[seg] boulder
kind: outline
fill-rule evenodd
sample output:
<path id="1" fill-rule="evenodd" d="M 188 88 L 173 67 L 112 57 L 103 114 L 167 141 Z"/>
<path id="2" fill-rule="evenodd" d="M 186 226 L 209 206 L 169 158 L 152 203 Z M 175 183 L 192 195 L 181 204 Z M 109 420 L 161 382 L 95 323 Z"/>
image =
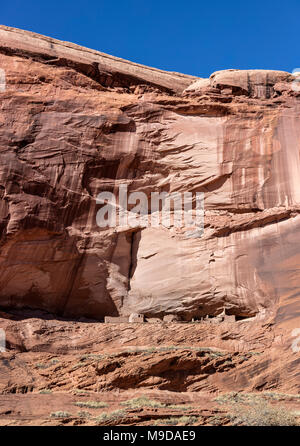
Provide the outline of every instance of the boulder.
<path id="1" fill-rule="evenodd" d="M 287 72 L 271 70 L 242 70 L 230 69 L 215 72 L 210 77 L 210 83 L 212 87 L 220 88 L 222 90 L 227 90 L 231 87 L 233 93 L 245 94 L 257 98 L 267 98 L 271 97 L 274 91 L 274 84 L 281 82 L 292 82 L 293 76 Z"/>

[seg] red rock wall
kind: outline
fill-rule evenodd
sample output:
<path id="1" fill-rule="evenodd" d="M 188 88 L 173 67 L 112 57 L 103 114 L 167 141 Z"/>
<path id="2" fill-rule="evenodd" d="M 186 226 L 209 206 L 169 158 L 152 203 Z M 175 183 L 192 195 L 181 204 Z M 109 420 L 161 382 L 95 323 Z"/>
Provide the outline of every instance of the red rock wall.
<path id="1" fill-rule="evenodd" d="M 300 95 L 292 89 L 292 75 L 283 72 L 227 70 L 213 74 L 210 79 L 200 79 L 141 66 L 90 50 L 23 31 L 0 27 L 0 67 L 5 71 L 6 87 L 0 94 L 0 218 L 1 240 L 0 267 L 0 306 L 40 308 L 66 316 L 86 316 L 98 319 L 137 311 L 150 316 L 176 313 L 185 319 L 216 314 L 226 307 L 228 313 L 243 317 L 274 311 L 280 322 L 295 320 L 300 310 L 300 286 L 299 204 Z M 102 191 L 116 192 L 120 184 L 128 184 L 128 191 L 143 191 L 149 196 L 152 191 L 205 192 L 205 231 L 201 238 L 186 238 L 184 229 L 147 227 L 100 229 L 96 223 L 98 193 Z"/>

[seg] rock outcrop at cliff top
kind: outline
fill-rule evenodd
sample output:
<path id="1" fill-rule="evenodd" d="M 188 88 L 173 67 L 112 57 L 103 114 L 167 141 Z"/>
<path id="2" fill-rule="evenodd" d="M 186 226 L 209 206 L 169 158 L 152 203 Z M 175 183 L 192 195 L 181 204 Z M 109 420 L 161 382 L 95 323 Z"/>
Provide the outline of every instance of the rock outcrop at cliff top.
<path id="1" fill-rule="evenodd" d="M 300 159 L 300 97 L 293 87 L 293 75 L 284 72 L 256 70 L 229 70 L 216 72 L 208 79 L 167 72 L 136 64 L 75 45 L 27 32 L 2 26 L 0 30 L 0 65 L 2 76 L 0 124 L 0 177 L 1 209 L 0 306 L 40 308 L 64 316 L 102 318 L 106 315 L 126 315 L 135 311 L 154 317 L 172 313 L 185 319 L 218 314 L 225 308 L 228 314 L 244 317 L 273 311 L 279 321 L 297 326 L 300 309 L 300 244 L 298 237 L 300 226 Z M 95 222 L 100 206 L 95 200 L 100 191 L 116 191 L 120 184 L 127 184 L 129 192 L 142 191 L 149 195 L 153 191 L 205 192 L 205 228 L 202 237 L 188 239 L 180 228 L 148 227 L 100 229 Z"/>

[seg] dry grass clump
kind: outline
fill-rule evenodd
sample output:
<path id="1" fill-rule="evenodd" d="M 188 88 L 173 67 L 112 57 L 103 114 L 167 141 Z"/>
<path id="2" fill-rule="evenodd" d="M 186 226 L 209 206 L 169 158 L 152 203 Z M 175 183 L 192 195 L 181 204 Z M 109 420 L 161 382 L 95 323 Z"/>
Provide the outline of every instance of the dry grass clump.
<path id="1" fill-rule="evenodd" d="M 282 407 L 274 407 L 262 399 L 261 400 L 257 400 L 244 404 L 238 403 L 234 406 L 230 416 L 231 421 L 233 425 L 256 426 L 297 426 L 298 424 L 295 415 Z"/>
<path id="2" fill-rule="evenodd" d="M 108 404 L 104 402 L 92 401 L 87 401 L 85 402 L 76 402 L 75 405 L 79 407 L 92 408 L 92 409 L 103 408 L 108 406 Z"/>
<path id="3" fill-rule="evenodd" d="M 165 408 L 166 404 L 160 402 L 155 400 L 152 400 L 147 397 L 142 396 L 142 397 L 132 399 L 121 403 L 121 405 L 123 405 L 134 409 L 137 408 L 147 407 L 160 408 Z"/>
<path id="4" fill-rule="evenodd" d="M 71 414 L 67 412 L 62 411 L 58 411 L 56 412 L 52 412 L 50 415 L 50 417 L 55 418 L 68 418 Z"/>
<path id="5" fill-rule="evenodd" d="M 91 414 L 87 411 L 78 411 L 78 416 L 81 418 L 91 418 Z"/>
<path id="6" fill-rule="evenodd" d="M 135 398 L 121 403 L 121 405 L 123 405 L 129 407 L 133 409 L 146 407 L 155 408 L 163 408 L 175 410 L 181 410 L 183 411 L 191 409 L 192 407 L 188 405 L 172 404 L 162 403 L 158 401 L 149 399 L 149 398 L 145 396 L 140 396 L 142 397 Z"/>
<path id="7" fill-rule="evenodd" d="M 124 410 L 115 410 L 115 411 L 108 413 L 104 413 L 97 417 L 96 417 L 95 421 L 99 424 L 104 423 L 102 422 L 112 421 L 116 422 L 120 420 L 125 416 L 127 415 L 127 412 Z"/>
<path id="8" fill-rule="evenodd" d="M 162 426 L 166 425 L 167 426 L 174 426 L 181 425 L 190 426 L 194 424 L 198 421 L 197 417 L 191 416 L 183 416 L 179 417 L 172 417 L 163 419 L 159 419 L 153 424 L 155 425 Z"/>
<path id="9" fill-rule="evenodd" d="M 275 392 L 267 391 L 269 392 L 252 393 L 236 392 L 232 392 L 220 395 L 213 400 L 221 404 L 224 404 L 232 402 L 235 403 L 244 403 L 256 401 L 259 401 L 263 399 L 268 400 L 278 401 L 291 400 L 300 400 L 300 395 L 294 394 L 287 394 Z"/>

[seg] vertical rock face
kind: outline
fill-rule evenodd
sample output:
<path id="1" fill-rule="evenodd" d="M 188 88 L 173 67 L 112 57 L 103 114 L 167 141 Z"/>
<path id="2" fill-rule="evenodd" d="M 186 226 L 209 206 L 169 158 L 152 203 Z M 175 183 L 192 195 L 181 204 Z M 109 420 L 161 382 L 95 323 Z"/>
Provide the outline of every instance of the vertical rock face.
<path id="1" fill-rule="evenodd" d="M 228 314 L 245 317 L 268 311 L 276 311 L 277 321 L 295 324 L 300 310 L 300 272 L 299 212 L 300 206 L 300 96 L 293 88 L 293 76 L 285 72 L 254 70 L 245 71 L 231 70 L 215 73 L 207 80 L 141 66 L 74 45 L 19 30 L 0 27 L 0 67 L 5 74 L 5 84 L 0 93 L 0 214 L 1 242 L 0 265 L 0 306 L 40 308 L 66 316 L 84 316 L 97 318 L 137 313 L 160 317 L 171 312 L 187 319 L 220 313 L 225 306 Z M 150 226 L 99 228 L 95 218 L 100 208 L 96 195 L 104 191 L 117 193 L 120 185 L 126 184 L 129 192 L 145 192 L 149 198 L 152 192 L 203 192 L 205 199 L 205 226 L 203 236 L 195 238 L 186 237 L 184 228 Z"/>

